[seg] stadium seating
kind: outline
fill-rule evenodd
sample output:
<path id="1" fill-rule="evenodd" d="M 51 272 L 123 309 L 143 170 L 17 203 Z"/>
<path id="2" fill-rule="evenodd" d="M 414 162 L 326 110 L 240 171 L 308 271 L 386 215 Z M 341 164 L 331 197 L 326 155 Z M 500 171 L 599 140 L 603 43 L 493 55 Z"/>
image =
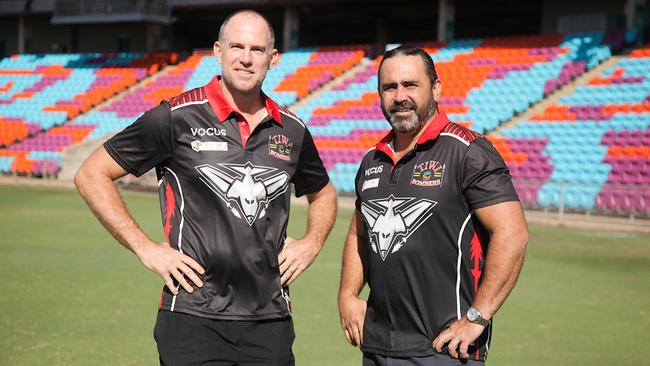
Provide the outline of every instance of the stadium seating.
<path id="1" fill-rule="evenodd" d="M 131 123 L 145 111 L 168 98 L 195 87 L 204 85 L 216 74 L 221 72 L 220 67 L 212 53 L 197 53 L 175 67 L 156 73 L 160 67 L 168 63 L 167 54 L 136 55 L 132 54 L 106 55 L 49 55 L 42 58 L 35 56 L 19 56 L 20 60 L 4 59 L 0 65 L 11 71 L 12 79 L 0 80 L 0 97 L 9 92 L 20 102 L 4 103 L 0 98 L 0 139 L 5 145 L 59 125 L 72 118 L 63 129 L 53 129 L 21 142 L 9 145 L 0 164 L 3 172 L 13 171 L 18 173 L 55 174 L 62 164 L 62 150 L 71 144 L 117 132 Z M 292 104 L 342 73 L 360 61 L 365 53 L 360 47 L 325 47 L 314 49 L 299 49 L 282 54 L 278 66 L 270 70 L 263 90 L 281 104 L 287 106 Z M 91 107 L 131 86 L 147 75 L 155 76 L 140 88 L 124 93 L 100 109 L 87 112 Z M 46 76 L 32 75 L 24 71 L 32 79 L 16 78 L 16 70 L 48 66 L 49 68 L 38 71 Z M 39 114 L 32 115 L 38 96 L 45 94 L 49 97 Z M 39 124 L 24 123 L 15 116 L 28 116 Z M 69 80 L 71 85 L 84 84 L 79 86 L 80 94 L 74 95 L 77 90 L 61 83 Z M 57 86 L 57 90 L 40 91 L 53 83 Z M 20 104 L 23 99 L 28 101 L 29 105 Z M 37 87 L 28 88 L 30 81 Z M 173 53 L 174 63 L 178 56 Z M 145 65 L 149 68 L 142 68 L 138 66 Z M 7 111 L 5 116 L 2 108 Z"/>
<path id="2" fill-rule="evenodd" d="M 528 120 L 521 122 L 488 137 L 506 161 L 522 201 L 529 207 L 650 215 L 650 45 L 635 50 Z M 0 59 L 0 172 L 55 176 L 63 163 L 63 151 L 67 146 L 117 132 L 162 100 L 206 83 L 222 70 L 212 54 L 198 52 L 174 66 L 160 70 L 163 66 L 178 62 L 177 54 L 78 54 L 22 55 Z M 458 123 L 483 133 L 489 132 L 605 60 L 624 43 L 624 34 L 580 34 L 485 38 L 418 45 L 431 54 L 443 84 L 442 110 Z M 285 107 L 294 106 L 295 112 L 308 124 L 334 185 L 342 192 L 354 192 L 354 179 L 360 159 L 385 133 L 389 127 L 380 109 L 377 91 L 377 73 L 379 58 L 369 59 L 363 46 L 298 49 L 283 53 L 277 66 L 268 72 L 263 91 Z M 95 108 L 110 97 L 110 102 Z M 131 88 L 146 77 L 151 78 Z"/>
<path id="3" fill-rule="evenodd" d="M 490 131 L 540 100 L 545 96 L 611 56 L 610 48 L 602 43 L 603 35 L 599 33 L 589 34 L 550 35 L 459 40 L 446 43 L 419 45 L 428 51 L 435 62 L 438 74 L 443 83 L 442 110 L 446 111 L 452 120 L 480 132 Z M 366 137 L 380 135 L 388 126 L 380 110 L 377 92 L 377 72 L 379 59 L 369 60 L 356 73 L 317 98 L 296 109 L 296 113 L 308 123 L 318 146 L 324 153 L 325 162 L 331 167 L 332 178 L 339 190 L 351 192 L 354 188 L 349 171 L 358 161 L 350 163 L 338 160 L 338 153 L 330 150 L 338 150 L 344 145 L 354 145 L 346 156 L 361 156 L 374 142 Z M 533 165 L 533 170 L 537 175 L 538 166 Z M 530 172 L 526 166 L 523 171 Z"/>
<path id="4" fill-rule="evenodd" d="M 96 105 L 128 88 L 169 62 L 174 62 L 178 55 L 165 53 L 138 54 L 133 53 L 122 53 L 118 54 L 63 54 L 41 55 L 18 55 L 0 60 L 0 145 L 6 146 L 1 155 L 0 172 L 14 171 L 20 173 L 51 174 L 58 172 L 62 159 L 61 151 L 64 147 L 82 140 L 89 132 L 88 127 L 78 128 L 70 126 L 63 128 L 56 128 L 70 119 L 84 113 Z"/>
<path id="5" fill-rule="evenodd" d="M 349 46 L 345 47 L 329 47 L 296 49 L 281 54 L 278 65 L 269 71 L 263 86 L 263 91 L 281 105 L 288 107 L 329 81 L 339 76 L 345 71 L 361 61 L 365 53 L 362 47 Z M 207 84 L 214 75 L 220 73 L 221 68 L 212 54 L 204 54 L 201 58 L 197 67 L 190 80 L 185 86 L 186 90 Z"/>
<path id="6" fill-rule="evenodd" d="M 502 131 L 501 135 L 509 141 L 523 140 L 524 149 L 528 152 L 537 140 L 544 139 L 548 141 L 542 155 L 552 164 L 552 172 L 549 177 L 537 176 L 528 176 L 528 167 L 534 162 L 527 158 L 523 164 L 504 156 L 519 184 L 517 190 L 529 199 L 530 204 L 546 207 L 562 206 L 571 209 L 650 214 L 650 79 L 650 53 L 646 47 L 634 51 L 583 85 L 578 85 L 574 91 L 540 113 L 510 129 Z"/>

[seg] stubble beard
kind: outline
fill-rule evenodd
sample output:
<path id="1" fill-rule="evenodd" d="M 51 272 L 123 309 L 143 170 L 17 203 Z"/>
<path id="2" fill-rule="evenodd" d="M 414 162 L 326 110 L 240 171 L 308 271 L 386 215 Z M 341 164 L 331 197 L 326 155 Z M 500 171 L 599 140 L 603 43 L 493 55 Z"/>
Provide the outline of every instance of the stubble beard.
<path id="1" fill-rule="evenodd" d="M 238 80 L 234 77 L 224 77 L 224 81 L 229 88 L 231 90 L 236 93 L 241 94 L 248 94 L 253 92 L 258 89 L 261 89 L 261 83 L 257 82 Z"/>
<path id="2" fill-rule="evenodd" d="M 388 112 L 383 110 L 385 116 L 394 130 L 400 133 L 411 133 L 418 132 L 428 121 L 436 110 L 436 105 L 435 101 L 431 100 L 426 107 L 420 108 L 413 102 L 406 102 L 399 105 L 392 105 Z M 407 117 L 402 117 L 395 115 L 396 112 L 401 111 L 408 110 L 410 109 L 415 111 L 415 113 Z"/>

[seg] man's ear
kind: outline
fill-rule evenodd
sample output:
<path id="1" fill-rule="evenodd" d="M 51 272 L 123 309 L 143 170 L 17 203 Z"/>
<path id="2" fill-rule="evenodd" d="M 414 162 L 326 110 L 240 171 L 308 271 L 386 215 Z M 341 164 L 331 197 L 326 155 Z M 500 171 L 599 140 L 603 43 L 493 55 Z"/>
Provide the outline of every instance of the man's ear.
<path id="1" fill-rule="evenodd" d="M 439 102 L 441 95 L 442 87 L 442 83 L 440 79 L 436 79 L 432 87 L 432 92 L 434 100 L 437 104 Z"/>
<path id="2" fill-rule="evenodd" d="M 269 70 L 275 67 L 279 63 L 280 55 L 278 50 L 274 48 L 271 52 L 271 61 L 269 66 Z"/>
<path id="3" fill-rule="evenodd" d="M 213 48 L 213 51 L 214 55 L 219 63 L 221 64 L 222 63 L 221 56 L 221 52 L 222 50 L 221 45 L 219 41 L 215 41 Z"/>

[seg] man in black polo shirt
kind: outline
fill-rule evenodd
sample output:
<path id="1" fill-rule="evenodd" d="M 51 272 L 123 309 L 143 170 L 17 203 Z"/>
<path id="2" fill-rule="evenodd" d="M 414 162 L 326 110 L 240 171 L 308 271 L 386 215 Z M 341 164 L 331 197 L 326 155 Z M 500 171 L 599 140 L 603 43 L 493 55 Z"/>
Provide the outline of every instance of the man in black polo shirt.
<path id="1" fill-rule="evenodd" d="M 278 57 L 271 26 L 265 18 L 253 11 L 240 11 L 224 21 L 214 46 L 215 56 L 222 65 L 222 76 L 215 77 L 208 85 L 185 92 L 148 111 L 133 124 L 109 140 L 84 163 L 75 178 L 75 183 L 93 211 L 115 238 L 136 254 L 143 264 L 163 278 L 165 283 L 154 333 L 162 365 L 208 364 L 221 365 L 290 365 L 294 363 L 291 347 L 294 337 L 288 286 L 312 263 L 322 246 L 334 222 L 336 207 L 336 196 L 309 132 L 300 120 L 262 93 L 261 88 L 267 70 L 276 65 Z M 157 171 L 163 227 L 168 242 L 156 243 L 149 239 L 129 214 L 112 182 L 128 173 L 138 176 L 153 168 Z M 307 233 L 299 240 L 286 237 L 290 205 L 290 186 L 292 182 L 297 196 L 307 195 L 310 204 Z"/>
<path id="2" fill-rule="evenodd" d="M 386 53 L 379 67 L 379 91 L 383 113 L 393 128 L 362 160 L 356 179 L 356 210 L 345 245 L 339 301 L 341 320 L 346 339 L 364 352 L 363 365 L 436 365 L 481 364 L 486 358 L 492 330 L 491 319 L 514 286 L 522 265 L 528 234 L 523 212 L 504 162 L 489 142 L 479 134 L 451 122 L 437 107 L 441 92 L 441 84 L 429 55 L 418 48 L 400 47 Z M 371 290 L 367 303 L 357 297 L 367 281 Z"/>

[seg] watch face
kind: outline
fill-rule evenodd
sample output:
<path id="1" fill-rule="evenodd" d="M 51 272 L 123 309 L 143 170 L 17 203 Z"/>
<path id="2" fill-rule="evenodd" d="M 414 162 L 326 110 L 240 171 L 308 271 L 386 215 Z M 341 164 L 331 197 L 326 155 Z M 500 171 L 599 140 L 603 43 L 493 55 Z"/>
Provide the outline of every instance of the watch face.
<path id="1" fill-rule="evenodd" d="M 475 321 L 478 317 L 478 310 L 472 307 L 468 310 L 467 314 L 468 320 L 473 321 Z"/>

